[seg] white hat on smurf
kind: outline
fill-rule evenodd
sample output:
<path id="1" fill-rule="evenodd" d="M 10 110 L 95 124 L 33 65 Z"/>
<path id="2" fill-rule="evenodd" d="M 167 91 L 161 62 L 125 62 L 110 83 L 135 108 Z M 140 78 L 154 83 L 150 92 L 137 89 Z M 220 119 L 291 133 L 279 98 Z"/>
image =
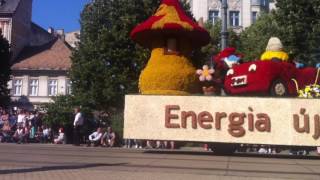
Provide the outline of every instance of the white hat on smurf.
<path id="1" fill-rule="evenodd" d="M 283 48 L 283 46 L 279 38 L 275 37 L 271 37 L 269 40 L 266 50 L 269 51 L 281 51 Z"/>

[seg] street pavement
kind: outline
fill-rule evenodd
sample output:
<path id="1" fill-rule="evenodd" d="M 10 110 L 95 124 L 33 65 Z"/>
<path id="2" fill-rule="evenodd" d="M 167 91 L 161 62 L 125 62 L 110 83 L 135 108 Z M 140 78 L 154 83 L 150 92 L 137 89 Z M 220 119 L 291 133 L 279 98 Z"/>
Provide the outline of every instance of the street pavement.
<path id="1" fill-rule="evenodd" d="M 216 156 L 209 152 L 206 152 L 200 149 L 186 149 L 171 151 L 113 148 L 91 147 L 64 145 L 40 144 L 24 144 L 20 145 L 12 144 L 0 144 L 0 180 L 87 180 L 91 179 L 96 180 L 100 179 L 115 180 L 176 180 L 203 180 L 228 179 L 235 180 L 250 179 L 254 180 L 277 179 L 309 179 L 320 180 L 320 158 L 316 156 L 310 156 L 302 158 L 283 155 L 273 156 L 270 157 L 258 155 L 237 154 L 232 156 Z"/>

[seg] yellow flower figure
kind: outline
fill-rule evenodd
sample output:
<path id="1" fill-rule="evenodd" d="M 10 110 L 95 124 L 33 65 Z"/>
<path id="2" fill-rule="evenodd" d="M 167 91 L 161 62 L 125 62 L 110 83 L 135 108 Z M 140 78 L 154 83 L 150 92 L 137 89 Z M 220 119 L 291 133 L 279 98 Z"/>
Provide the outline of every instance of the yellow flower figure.
<path id="1" fill-rule="evenodd" d="M 194 73 L 196 70 L 191 63 L 190 58 L 193 48 L 197 48 L 208 44 L 210 39 L 209 33 L 188 17 L 183 10 L 178 0 L 162 0 L 161 4 L 156 13 L 147 20 L 136 27 L 134 29 L 131 33 L 131 38 L 139 44 L 152 50 L 150 59 L 145 68 L 141 73 L 139 81 L 139 89 L 142 94 L 176 95 L 185 95 L 198 92 L 201 88 L 197 86 L 196 74 Z"/>
<path id="2" fill-rule="evenodd" d="M 283 51 L 283 46 L 279 38 L 275 37 L 271 37 L 269 40 L 266 50 L 263 54 L 260 59 L 263 61 L 275 60 L 286 61 L 284 62 L 288 61 L 289 57 L 287 53 Z"/>

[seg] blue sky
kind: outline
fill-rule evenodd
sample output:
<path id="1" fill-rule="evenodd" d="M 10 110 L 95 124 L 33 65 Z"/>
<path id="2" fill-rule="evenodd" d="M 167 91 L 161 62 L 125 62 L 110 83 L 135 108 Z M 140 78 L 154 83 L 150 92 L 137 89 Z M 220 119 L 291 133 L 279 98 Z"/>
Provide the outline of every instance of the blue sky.
<path id="1" fill-rule="evenodd" d="M 39 25 L 45 29 L 48 29 L 48 27 L 52 27 L 55 29 L 65 29 L 65 32 L 69 32 L 80 29 L 79 18 L 80 20 L 80 13 L 85 5 L 92 0 L 33 0 L 33 13 L 32 18 L 35 23 Z"/>

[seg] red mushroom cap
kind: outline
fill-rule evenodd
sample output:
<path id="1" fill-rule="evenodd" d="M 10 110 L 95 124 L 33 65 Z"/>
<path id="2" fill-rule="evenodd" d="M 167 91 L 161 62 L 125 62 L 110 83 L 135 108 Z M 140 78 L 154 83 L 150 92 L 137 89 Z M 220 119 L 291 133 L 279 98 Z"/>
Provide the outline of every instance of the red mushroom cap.
<path id="1" fill-rule="evenodd" d="M 178 36 L 189 39 L 193 47 L 197 48 L 205 45 L 209 43 L 210 39 L 210 35 L 205 29 L 201 27 L 189 17 L 186 14 L 182 8 L 178 0 L 162 0 L 161 4 L 156 13 L 144 22 L 136 26 L 131 33 L 131 38 L 142 46 L 150 48 L 154 39 L 159 37 L 164 38 L 167 36 Z"/>

